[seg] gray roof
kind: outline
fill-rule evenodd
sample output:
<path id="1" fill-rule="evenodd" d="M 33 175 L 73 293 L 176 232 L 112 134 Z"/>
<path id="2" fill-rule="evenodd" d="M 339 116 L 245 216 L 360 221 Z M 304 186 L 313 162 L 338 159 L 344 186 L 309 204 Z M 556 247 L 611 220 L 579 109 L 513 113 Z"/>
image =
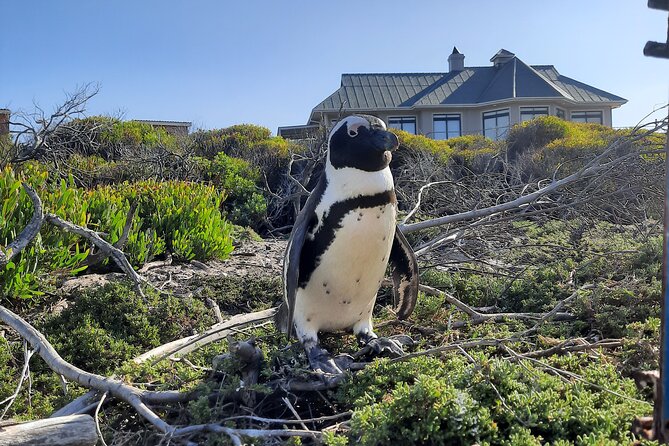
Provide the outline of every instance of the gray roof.
<path id="1" fill-rule="evenodd" d="M 551 65 L 529 66 L 513 55 L 509 61 L 500 66 L 468 67 L 461 71 L 445 73 L 399 73 L 377 74 L 343 74 L 340 88 L 314 108 L 312 112 L 335 111 L 350 109 L 363 110 L 413 108 L 437 106 L 470 106 L 518 98 L 555 98 L 578 104 L 597 103 L 611 103 L 611 105 L 620 105 L 628 101 L 623 98 L 562 75 Z"/>

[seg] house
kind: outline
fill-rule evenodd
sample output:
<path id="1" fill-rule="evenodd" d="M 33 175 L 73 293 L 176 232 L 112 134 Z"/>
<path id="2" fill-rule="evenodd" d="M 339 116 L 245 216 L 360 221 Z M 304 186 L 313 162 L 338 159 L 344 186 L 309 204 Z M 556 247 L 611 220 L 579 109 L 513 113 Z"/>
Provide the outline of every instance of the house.
<path id="1" fill-rule="evenodd" d="M 133 120 L 133 121 L 142 123 L 147 124 L 155 128 L 160 128 L 164 130 L 168 134 L 174 136 L 187 136 L 193 123 L 182 121 L 171 121 L 149 120 Z"/>
<path id="2" fill-rule="evenodd" d="M 313 131 L 323 124 L 330 126 L 343 116 L 354 113 L 369 113 L 381 118 L 391 127 L 437 139 L 444 139 L 471 134 L 481 134 L 494 140 L 504 137 L 511 125 L 543 115 L 553 115 L 570 121 L 597 123 L 612 127 L 612 110 L 626 103 L 626 99 L 562 75 L 551 65 L 528 65 L 511 52 L 501 48 L 490 60 L 490 66 L 466 67 L 464 55 L 455 48 L 448 59 L 449 71 L 445 73 L 342 74 L 341 87 L 313 108 L 307 124 L 302 126 L 280 127 L 277 134 L 292 139 Z"/>

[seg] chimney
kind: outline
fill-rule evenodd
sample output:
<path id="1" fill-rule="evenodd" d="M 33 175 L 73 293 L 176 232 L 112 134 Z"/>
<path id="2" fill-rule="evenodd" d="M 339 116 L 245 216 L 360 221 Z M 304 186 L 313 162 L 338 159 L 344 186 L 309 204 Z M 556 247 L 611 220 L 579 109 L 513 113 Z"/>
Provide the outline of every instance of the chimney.
<path id="1" fill-rule="evenodd" d="M 460 71 L 464 70 L 464 58 L 465 58 L 464 54 L 461 54 L 455 46 L 452 52 L 448 58 L 449 68 L 449 72 L 453 72 Z"/>
<path id="2" fill-rule="evenodd" d="M 9 126 L 10 114 L 10 110 L 6 109 L 0 108 L 0 136 L 7 135 L 9 134 Z"/>

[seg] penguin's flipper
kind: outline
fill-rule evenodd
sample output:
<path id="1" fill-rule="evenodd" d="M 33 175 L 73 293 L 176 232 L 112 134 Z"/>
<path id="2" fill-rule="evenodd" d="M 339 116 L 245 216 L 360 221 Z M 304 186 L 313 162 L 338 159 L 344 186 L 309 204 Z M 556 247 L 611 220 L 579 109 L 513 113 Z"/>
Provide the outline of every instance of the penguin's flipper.
<path id="1" fill-rule="evenodd" d="M 284 302 L 275 316 L 275 320 L 279 328 L 291 337 L 294 327 L 293 321 L 295 306 L 295 302 L 297 291 L 299 285 L 300 269 L 300 261 L 303 247 L 307 235 L 313 228 L 317 224 L 315 210 L 321 198 L 326 185 L 323 176 L 318 183 L 307 200 L 303 208 L 297 217 L 290 236 L 284 257 L 283 273 L 284 285 Z"/>
<path id="2" fill-rule="evenodd" d="M 418 281 L 419 277 L 418 264 L 412 248 L 398 227 L 396 229 L 389 261 L 392 270 L 394 309 L 399 319 L 403 320 L 409 317 L 413 311 L 417 300 L 418 292 Z"/>

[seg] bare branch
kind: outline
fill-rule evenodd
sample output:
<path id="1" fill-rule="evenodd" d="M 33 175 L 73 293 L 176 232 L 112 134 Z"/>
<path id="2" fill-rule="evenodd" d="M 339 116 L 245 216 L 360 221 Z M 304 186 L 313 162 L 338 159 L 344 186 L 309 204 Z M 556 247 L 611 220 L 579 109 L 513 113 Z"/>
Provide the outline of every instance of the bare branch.
<path id="1" fill-rule="evenodd" d="M 132 267 L 122 251 L 112 245 L 100 237 L 96 232 L 61 219 L 61 218 L 54 214 L 47 214 L 46 221 L 64 230 L 84 237 L 93 243 L 99 249 L 107 255 L 111 257 L 120 269 L 131 278 L 135 285 L 136 290 L 142 297 L 144 295 L 140 285 L 145 281 Z"/>
<path id="2" fill-rule="evenodd" d="M 32 187 L 23 182 L 23 187 L 33 203 L 33 215 L 29 223 L 22 231 L 17 238 L 10 243 L 4 250 L 0 248 L 0 268 L 3 267 L 17 255 L 36 237 L 40 230 L 44 220 L 44 218 L 41 200 Z"/>

